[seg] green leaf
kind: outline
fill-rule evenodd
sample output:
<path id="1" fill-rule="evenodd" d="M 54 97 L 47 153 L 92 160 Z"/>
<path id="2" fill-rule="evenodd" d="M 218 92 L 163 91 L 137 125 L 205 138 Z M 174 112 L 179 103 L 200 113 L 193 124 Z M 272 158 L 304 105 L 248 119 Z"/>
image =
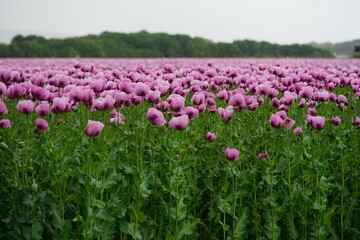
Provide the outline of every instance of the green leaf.
<path id="1" fill-rule="evenodd" d="M 137 221 L 141 223 L 147 222 L 146 221 L 148 218 L 140 209 L 139 207 L 131 207 L 130 209 L 132 210 L 129 215 L 130 215 L 131 219 L 135 221 Z"/>
<path id="2" fill-rule="evenodd" d="M 179 221 L 183 220 L 186 216 L 187 212 L 187 206 L 188 205 L 184 204 L 184 197 L 182 197 L 178 200 L 177 201 L 177 206 L 170 209 L 170 215 L 173 219 L 177 219 Z"/>
<path id="3" fill-rule="evenodd" d="M 241 239 L 243 235 L 244 236 L 246 232 L 246 228 L 248 223 L 248 218 L 247 213 L 248 215 L 248 209 L 247 208 L 243 209 L 241 214 L 240 217 L 236 217 L 235 215 L 235 229 L 233 229 L 234 233 L 234 237 L 236 237 L 236 239 Z"/>
<path id="4" fill-rule="evenodd" d="M 195 218 L 197 219 L 193 219 L 190 223 L 190 221 L 186 221 L 181 225 L 181 229 L 178 235 L 178 238 L 176 239 L 183 239 L 183 236 L 186 235 L 191 235 L 195 230 L 198 223 L 200 223 L 200 219 L 199 218 Z"/>

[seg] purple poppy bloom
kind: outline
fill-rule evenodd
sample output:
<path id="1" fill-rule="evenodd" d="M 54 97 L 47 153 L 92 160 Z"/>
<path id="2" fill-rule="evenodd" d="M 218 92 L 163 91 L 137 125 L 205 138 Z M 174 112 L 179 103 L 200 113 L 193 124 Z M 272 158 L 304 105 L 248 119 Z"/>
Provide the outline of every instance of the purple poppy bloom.
<path id="1" fill-rule="evenodd" d="M 288 118 L 285 120 L 285 126 L 287 129 L 291 129 L 294 125 L 296 122 L 295 120 Z"/>
<path id="2" fill-rule="evenodd" d="M 169 125 L 172 129 L 177 130 L 181 130 L 185 129 L 188 125 L 190 120 L 189 119 L 188 115 L 182 115 L 184 116 L 174 117 L 169 121 Z"/>
<path id="3" fill-rule="evenodd" d="M 312 87 L 308 86 L 309 87 L 303 87 L 299 94 L 299 95 L 301 98 L 305 98 L 309 99 L 311 98 L 313 94 L 313 90 Z"/>
<path id="4" fill-rule="evenodd" d="M 41 116 L 47 116 L 49 114 L 50 108 L 50 104 L 49 106 L 48 102 L 42 102 L 42 103 L 38 105 L 35 109 L 36 113 Z"/>
<path id="5" fill-rule="evenodd" d="M 34 85 L 33 85 L 30 90 L 31 92 L 32 97 L 33 97 L 37 100 L 43 101 L 48 99 L 50 95 L 50 92 L 47 90 L 41 87 Z"/>
<path id="6" fill-rule="evenodd" d="M 298 136 L 303 132 L 302 128 L 298 127 L 297 126 L 294 130 L 294 136 Z"/>
<path id="7" fill-rule="evenodd" d="M 225 155 L 225 156 L 229 161 L 233 161 L 234 162 L 238 160 L 240 154 L 238 150 L 234 148 L 235 149 L 226 148 Z"/>
<path id="8" fill-rule="evenodd" d="M 229 101 L 229 105 L 234 106 L 232 107 L 237 107 L 241 109 L 244 109 L 246 105 L 246 102 L 244 96 L 241 94 L 236 94 L 230 98 Z"/>
<path id="9" fill-rule="evenodd" d="M 133 88 L 131 84 L 130 80 L 126 81 L 121 81 L 118 85 L 119 90 L 126 93 L 127 94 L 128 94 L 133 92 Z"/>
<path id="10" fill-rule="evenodd" d="M 178 97 L 172 98 L 169 106 L 171 110 L 174 110 L 172 111 L 178 112 L 182 110 L 185 106 L 185 98 L 184 98 L 180 96 Z"/>
<path id="11" fill-rule="evenodd" d="M 103 91 L 105 86 L 105 81 L 101 79 L 96 79 L 91 82 L 91 87 L 93 91 L 99 93 Z"/>
<path id="12" fill-rule="evenodd" d="M 199 110 L 193 107 L 189 106 L 184 108 L 184 112 L 187 116 L 188 115 L 190 121 L 196 118 L 196 116 L 197 118 L 199 114 Z"/>
<path id="13" fill-rule="evenodd" d="M 102 131 L 104 127 L 104 124 L 102 122 L 96 121 L 88 120 L 88 123 L 84 131 L 85 134 L 89 136 L 98 136 Z"/>
<path id="14" fill-rule="evenodd" d="M 337 98 L 336 103 L 340 104 L 344 104 L 346 107 L 349 103 L 347 99 L 344 95 L 339 95 Z"/>
<path id="15" fill-rule="evenodd" d="M 298 106 L 300 108 L 305 108 L 307 104 L 306 103 L 305 99 L 302 98 L 299 103 Z"/>
<path id="16" fill-rule="evenodd" d="M 33 101 L 29 100 L 22 100 L 20 101 L 19 101 L 16 107 L 17 110 L 23 114 L 29 114 L 33 111 L 35 107 L 35 103 Z"/>
<path id="17" fill-rule="evenodd" d="M 35 74 L 37 75 L 33 75 L 30 79 L 30 80 L 32 84 L 37 86 L 42 87 L 44 86 L 46 81 L 45 77 L 41 74 Z"/>
<path id="18" fill-rule="evenodd" d="M 268 157 L 269 156 L 265 153 L 259 153 L 256 157 L 256 158 L 263 159 L 267 159 Z"/>
<path id="19" fill-rule="evenodd" d="M 147 112 L 146 117 L 152 124 L 158 126 L 162 126 L 166 124 L 166 120 L 165 120 L 162 112 L 154 108 L 149 108 Z"/>
<path id="20" fill-rule="evenodd" d="M 0 95 L 2 95 L 6 93 L 6 85 L 2 82 L 0 82 Z"/>
<path id="21" fill-rule="evenodd" d="M 205 139 L 209 142 L 213 142 L 216 138 L 217 137 L 214 133 L 208 132 L 205 137 Z"/>
<path id="22" fill-rule="evenodd" d="M 233 106 L 227 106 L 225 109 L 221 107 L 217 109 L 217 113 L 218 112 L 221 119 L 227 121 L 231 120 L 233 117 L 234 109 L 233 111 Z"/>
<path id="23" fill-rule="evenodd" d="M 35 122 L 36 128 L 35 127 L 35 132 L 50 130 L 50 126 L 49 128 L 47 121 L 46 120 L 41 118 L 37 118 Z"/>
<path id="24" fill-rule="evenodd" d="M 313 129 L 318 130 L 323 130 L 325 127 L 325 117 L 318 116 L 314 117 L 315 116 L 311 116 L 309 117 L 308 118 L 308 123 L 306 124 L 310 125 Z"/>
<path id="25" fill-rule="evenodd" d="M 136 84 L 134 90 L 135 95 L 140 96 L 146 96 L 150 90 L 150 87 L 146 84 L 140 82 Z"/>
<path id="26" fill-rule="evenodd" d="M 309 108 L 307 111 L 308 114 L 312 116 L 315 116 L 317 113 L 315 109 L 316 108 Z"/>
<path id="27" fill-rule="evenodd" d="M 4 115 L 8 114 L 8 112 L 5 102 L 0 101 L 0 115 Z"/>
<path id="28" fill-rule="evenodd" d="M 229 97 L 228 93 L 226 89 L 222 89 L 224 90 L 219 91 L 216 96 L 217 96 L 218 99 L 221 100 L 227 101 L 229 98 Z"/>
<path id="29" fill-rule="evenodd" d="M 278 108 L 280 104 L 280 100 L 276 98 L 273 98 L 270 102 L 270 103 L 274 108 Z"/>
<path id="30" fill-rule="evenodd" d="M 118 125 L 124 124 L 124 116 L 120 113 L 118 113 L 118 114 L 110 118 L 109 123 L 109 125 L 114 126 L 114 125 L 116 126 L 120 126 Z"/>
<path id="31" fill-rule="evenodd" d="M 105 111 L 109 110 L 113 107 L 115 103 L 115 99 L 110 95 L 106 95 L 105 98 L 99 98 L 95 100 L 94 101 L 94 107 L 99 111 Z"/>
<path id="32" fill-rule="evenodd" d="M 360 117 L 356 117 L 354 121 L 352 117 L 351 125 L 352 124 L 354 126 L 360 126 Z"/>
<path id="33" fill-rule="evenodd" d="M 283 120 L 278 114 L 274 114 L 270 117 L 269 121 L 272 127 L 279 128 L 280 128 L 285 124 L 285 120 Z"/>
<path id="34" fill-rule="evenodd" d="M 338 126 L 341 125 L 342 121 L 341 123 L 341 118 L 338 116 L 333 117 L 331 118 L 331 122 L 334 126 Z"/>
<path id="35" fill-rule="evenodd" d="M 203 92 L 197 92 L 192 96 L 191 101 L 192 103 L 196 105 L 200 105 L 204 103 L 205 100 L 205 96 Z"/>
<path id="36" fill-rule="evenodd" d="M 197 111 L 198 109 L 199 113 L 203 113 L 206 109 L 206 104 L 205 103 L 197 106 Z"/>
<path id="37" fill-rule="evenodd" d="M 145 101 L 149 102 L 150 103 L 157 103 L 161 101 L 161 92 L 158 90 L 152 91 L 150 90 L 148 94 L 145 97 Z"/>
<path id="38" fill-rule="evenodd" d="M 63 113 L 68 112 L 71 110 L 71 105 L 69 101 L 69 98 L 65 97 L 60 97 L 62 98 L 55 97 L 53 100 L 52 112 L 59 114 Z"/>
<path id="39" fill-rule="evenodd" d="M 20 98 L 24 96 L 26 92 L 26 88 L 25 88 L 19 84 L 14 84 L 16 85 L 11 85 L 8 89 L 6 93 L 6 96 L 10 99 Z"/>
<path id="40" fill-rule="evenodd" d="M 11 128 L 11 124 L 10 120 L 6 119 L 2 119 L 1 121 L 0 119 L 0 128 L 5 129 L 9 129 Z"/>

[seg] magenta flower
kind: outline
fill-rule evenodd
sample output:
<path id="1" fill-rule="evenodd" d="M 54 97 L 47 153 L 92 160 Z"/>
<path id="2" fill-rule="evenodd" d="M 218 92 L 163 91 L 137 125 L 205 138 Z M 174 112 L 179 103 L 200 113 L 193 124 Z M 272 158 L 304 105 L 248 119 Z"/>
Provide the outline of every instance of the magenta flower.
<path id="1" fill-rule="evenodd" d="M 288 94 L 286 95 L 280 99 L 280 102 L 287 106 L 289 106 L 293 105 L 296 97 L 291 94 Z"/>
<path id="2" fill-rule="evenodd" d="M 360 117 L 356 117 L 354 122 L 353 117 L 351 123 L 353 126 L 360 126 Z"/>
<path id="3" fill-rule="evenodd" d="M 185 129 L 188 125 L 190 120 L 189 119 L 188 115 L 182 115 L 184 116 L 174 117 L 169 121 L 169 125 L 172 129 L 177 130 L 181 130 Z"/>
<path id="4" fill-rule="evenodd" d="M 294 130 L 294 136 L 298 136 L 303 132 L 302 128 L 298 127 L 297 126 Z"/>
<path id="5" fill-rule="evenodd" d="M 313 129 L 318 130 L 323 130 L 325 127 L 325 117 L 317 116 L 318 117 L 310 116 L 309 115 L 307 124 L 311 126 Z"/>
<path id="6" fill-rule="evenodd" d="M 347 99 L 344 95 L 339 95 L 337 98 L 336 103 L 341 104 L 348 105 L 349 103 Z"/>
<path id="7" fill-rule="evenodd" d="M 50 106 L 48 102 L 42 102 L 42 103 L 38 105 L 35 109 L 36 113 L 40 116 L 46 116 L 48 115 L 50 110 Z"/>
<path id="8" fill-rule="evenodd" d="M 233 115 L 234 111 L 232 106 L 227 106 L 225 109 L 220 107 L 220 108 L 217 109 L 217 111 L 219 114 L 221 119 L 227 121 L 231 120 L 233 117 Z"/>
<path id="9" fill-rule="evenodd" d="M 1 121 L 0 119 L 0 128 L 5 129 L 9 129 L 11 128 L 11 124 L 10 120 L 6 119 L 2 119 Z"/>
<path id="10" fill-rule="evenodd" d="M 341 125 L 342 121 L 341 123 L 341 118 L 338 116 L 334 117 L 331 118 L 331 122 L 334 126 L 338 126 Z"/>
<path id="11" fill-rule="evenodd" d="M 130 81 L 121 81 L 118 86 L 118 87 L 120 90 L 121 91 L 127 94 L 131 93 L 133 92 L 133 88 Z"/>
<path id="12" fill-rule="evenodd" d="M 192 96 L 191 101 L 192 103 L 196 105 L 200 105 L 204 103 L 205 100 L 205 96 L 203 92 L 197 92 Z"/>
<path id="13" fill-rule="evenodd" d="M 244 109 L 246 105 L 246 102 L 244 96 L 241 94 L 236 94 L 230 98 L 229 101 L 229 105 L 234 106 L 232 107 L 237 107 L 241 109 Z"/>
<path id="14" fill-rule="evenodd" d="M 145 101 L 149 102 L 150 103 L 159 103 L 161 100 L 161 92 L 158 90 L 152 91 L 150 90 L 148 94 L 145 97 Z"/>
<path id="15" fill-rule="evenodd" d="M 35 132 L 50 130 L 50 126 L 49 128 L 47 121 L 46 120 L 41 118 L 37 118 L 35 122 L 36 128 L 35 127 Z"/>
<path id="16" fill-rule="evenodd" d="M 14 84 L 16 85 L 11 85 L 8 89 L 6 93 L 6 96 L 10 99 L 20 98 L 24 96 L 26 92 L 26 88 L 23 87 L 19 84 Z"/>
<path id="17" fill-rule="evenodd" d="M 238 160 L 240 154 L 238 150 L 234 148 L 235 149 L 226 148 L 225 155 L 225 156 L 229 161 L 233 161 L 234 162 Z"/>
<path id="18" fill-rule="evenodd" d="M 139 96 L 143 96 L 147 95 L 150 89 L 150 87 L 146 84 L 140 82 L 136 84 L 134 90 L 135 95 Z"/>
<path id="19" fill-rule="evenodd" d="M 256 157 L 256 158 L 263 159 L 267 159 L 268 157 L 269 156 L 265 153 L 259 153 Z"/>
<path id="20" fill-rule="evenodd" d="M 162 126 L 166 124 L 166 120 L 165 120 L 162 112 L 154 108 L 149 108 L 147 112 L 146 117 L 153 125 L 158 126 Z"/>
<path id="21" fill-rule="evenodd" d="M 66 97 L 59 98 L 57 97 L 53 99 L 53 103 L 52 112 L 59 114 L 63 113 L 68 112 L 71 110 L 71 105 L 68 98 Z"/>
<path id="22" fill-rule="evenodd" d="M 171 99 L 170 106 L 169 104 L 170 109 L 176 112 L 178 112 L 182 110 L 185 106 L 185 100 L 184 98 L 179 96 L 180 97 L 178 97 Z"/>
<path id="23" fill-rule="evenodd" d="M 324 102 L 326 102 L 329 98 L 329 92 L 325 90 L 321 91 L 319 91 L 317 95 L 317 101 Z"/>
<path id="24" fill-rule="evenodd" d="M 4 115 L 8 114 L 8 112 L 5 102 L 0 101 L 0 115 Z"/>
<path id="25" fill-rule="evenodd" d="M 255 111 L 259 106 L 259 103 L 256 101 L 255 101 L 251 103 L 247 106 L 247 109 L 251 111 Z"/>
<path id="26" fill-rule="evenodd" d="M 285 124 L 285 120 L 281 118 L 279 114 L 274 114 L 270 117 L 269 121 L 272 127 L 279 128 L 280 128 Z"/>
<path id="27" fill-rule="evenodd" d="M 315 116 L 317 113 L 315 109 L 316 108 L 309 108 L 307 111 L 308 114 L 312 116 Z"/>
<path id="28" fill-rule="evenodd" d="M 31 82 L 32 84 L 37 86 L 42 87 L 45 85 L 46 80 L 44 76 L 40 74 L 35 74 L 37 75 L 33 75 L 30 80 L 31 80 Z"/>
<path id="29" fill-rule="evenodd" d="M 124 124 L 124 117 L 120 112 L 119 114 L 115 116 L 110 118 L 109 123 L 109 125 L 114 126 L 114 125 L 116 126 L 120 126 L 118 125 Z"/>
<path id="30" fill-rule="evenodd" d="M 0 95 L 2 95 L 6 93 L 6 85 L 2 82 L 0 82 Z"/>
<path id="31" fill-rule="evenodd" d="M 285 126 L 287 129 L 291 129 L 294 125 L 296 122 L 295 120 L 288 118 L 285 120 Z"/>
<path id="32" fill-rule="evenodd" d="M 109 110 L 113 107 L 115 103 L 115 99 L 110 95 L 107 95 L 103 98 L 99 98 L 95 100 L 94 101 L 94 107 L 99 111 L 105 111 Z"/>
<path id="33" fill-rule="evenodd" d="M 19 101 L 16 107 L 17 110 L 23 114 L 29 114 L 33 111 L 35 107 L 35 103 L 33 101 L 29 100 L 22 100 L 20 101 Z"/>
<path id="34" fill-rule="evenodd" d="M 224 90 L 219 91 L 216 96 L 217 96 L 218 99 L 221 100 L 227 101 L 229 97 L 228 94 L 227 90 L 226 89 L 222 89 Z"/>
<path id="35" fill-rule="evenodd" d="M 280 104 L 280 100 L 276 98 L 273 98 L 270 102 L 270 104 L 273 106 L 271 107 L 278 108 Z"/>
<path id="36" fill-rule="evenodd" d="M 85 134 L 89 136 L 98 136 L 102 131 L 104 127 L 104 124 L 102 122 L 96 121 L 88 120 L 88 123 L 84 131 Z"/>
<path id="37" fill-rule="evenodd" d="M 287 116 L 286 111 L 282 110 L 277 112 L 274 114 L 277 115 L 282 119 L 285 120 L 287 119 Z"/>
<path id="38" fill-rule="evenodd" d="M 199 113 L 203 113 L 206 109 L 206 104 L 205 103 L 200 105 L 199 105 L 196 107 L 199 112 Z"/>
<path id="39" fill-rule="evenodd" d="M 193 107 L 189 106 L 184 108 L 184 112 L 187 116 L 188 114 L 189 120 L 192 120 L 196 118 L 196 116 L 197 118 L 199 114 L 199 110 Z"/>
<path id="40" fill-rule="evenodd" d="M 214 133 L 208 132 L 205 137 L 205 139 L 209 142 L 213 142 L 216 138 L 217 137 Z"/>
<path id="41" fill-rule="evenodd" d="M 104 81 L 101 79 L 96 79 L 91 82 L 91 87 L 95 93 L 96 92 L 99 93 L 103 91 L 105 86 L 105 81 Z"/>
<path id="42" fill-rule="evenodd" d="M 42 100 L 47 100 L 49 98 L 50 94 L 51 93 L 47 90 L 41 87 L 35 85 L 31 87 L 31 93 L 32 97 L 36 99 L 37 100 L 44 101 Z"/>
<path id="43" fill-rule="evenodd" d="M 313 90 L 312 87 L 308 86 L 309 87 L 303 87 L 299 94 L 299 95 L 301 98 L 305 98 L 309 99 L 311 98 L 313 94 Z"/>
<path id="44" fill-rule="evenodd" d="M 298 105 L 299 108 L 305 108 L 307 104 L 306 103 L 305 99 L 301 99 Z"/>

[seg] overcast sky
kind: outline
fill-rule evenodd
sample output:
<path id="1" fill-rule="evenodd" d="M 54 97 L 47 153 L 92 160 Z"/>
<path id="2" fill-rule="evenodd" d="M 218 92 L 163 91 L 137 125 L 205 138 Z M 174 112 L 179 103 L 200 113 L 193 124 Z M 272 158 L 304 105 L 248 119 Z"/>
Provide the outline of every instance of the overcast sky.
<path id="1" fill-rule="evenodd" d="M 307 43 L 311 41 L 322 42 L 338 42 L 352 40 L 360 37 L 360 0 L 203 0 L 184 0 L 178 1 L 168 0 L 31 0 L 0 0 L 0 42 L 9 43 L 12 37 L 17 34 L 36 34 L 48 37 L 56 37 L 79 36 L 89 34 L 98 34 L 104 31 L 123 32 L 137 32 L 143 30 L 153 33 L 158 32 L 187 34 L 191 36 L 198 36 L 215 41 L 230 42 L 243 39 L 263 40 L 275 43 Z"/>

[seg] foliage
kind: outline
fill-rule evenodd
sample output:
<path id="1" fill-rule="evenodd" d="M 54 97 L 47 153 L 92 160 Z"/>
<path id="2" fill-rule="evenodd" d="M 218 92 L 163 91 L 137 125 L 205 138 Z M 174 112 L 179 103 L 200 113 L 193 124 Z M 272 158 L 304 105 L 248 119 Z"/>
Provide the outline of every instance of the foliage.
<path id="1" fill-rule="evenodd" d="M 6 239 L 358 239 L 360 235 L 360 188 L 359 127 L 351 119 L 360 115 L 359 88 L 359 61 L 305 60 L 201 60 L 109 60 L 95 59 L 78 62 L 72 60 L 10 60 L 3 60 L 4 69 L 0 71 L 1 83 L 6 83 L 6 92 L 0 95 L 8 110 L 0 119 L 11 119 L 11 129 L 0 129 L 0 221 L 0 239 Z M 192 103 L 194 85 L 214 82 L 204 73 L 219 68 L 217 74 L 231 81 L 219 84 L 219 89 L 229 92 L 244 90 L 244 96 L 264 101 L 256 110 L 238 109 L 230 121 L 221 120 L 218 113 L 209 112 L 209 106 L 183 130 L 174 130 L 168 126 L 154 126 L 146 118 L 147 110 L 157 105 L 146 101 L 138 105 L 131 102 L 118 103 L 109 110 L 91 110 L 90 104 L 69 97 L 71 90 L 84 85 L 95 90 L 95 80 L 104 80 L 110 88 L 95 93 L 93 103 L 105 93 L 119 92 L 118 83 L 130 82 L 137 87 L 140 82 L 155 86 L 155 83 L 173 85 L 162 98 L 162 102 L 181 89 L 186 91 L 186 106 L 199 107 Z M 305 124 L 306 108 L 298 107 L 301 97 L 288 106 L 287 116 L 296 121 L 296 125 L 304 130 L 300 136 L 294 136 L 292 129 L 271 127 L 269 117 L 280 110 L 270 104 L 270 99 L 279 98 L 282 102 L 292 85 L 285 87 L 287 76 L 300 77 L 298 82 L 318 86 L 320 94 L 331 83 L 339 81 L 335 89 L 331 90 L 340 100 L 342 95 L 347 98 L 346 108 L 335 100 L 322 101 L 311 96 L 306 100 L 307 108 L 314 104 L 318 115 L 326 118 L 325 130 L 316 130 Z M 45 89 L 51 89 L 53 95 L 48 100 L 53 112 L 43 118 L 49 123 L 50 131 L 34 132 L 37 114 L 21 114 L 16 108 L 18 101 L 30 99 L 39 104 L 29 90 L 21 99 L 9 99 L 10 85 L 28 86 L 38 84 L 34 79 L 40 72 L 46 78 Z M 278 84 L 279 95 L 272 98 L 253 90 L 255 80 Z M 84 132 L 89 119 L 107 124 L 99 136 L 89 137 Z M 67 97 L 73 108 L 61 114 L 53 110 L 58 96 Z M 110 112 L 114 109 L 125 116 L 124 124 L 108 125 Z M 240 158 L 232 163 L 224 157 L 225 148 L 237 148 L 240 152 Z M 71 78 L 67 86 L 54 87 L 55 79 L 65 76 Z M 17 69 L 23 74 L 18 78 L 5 78 L 7 69 Z M 340 116 L 343 124 L 336 126 L 331 124 L 331 116 Z M 218 136 L 213 142 L 206 141 L 205 136 L 210 130 Z M 225 107 L 230 103 L 214 96 L 217 107 Z M 219 93 L 207 85 L 197 92 Z M 174 113 L 169 110 L 163 113 L 168 123 Z M 132 99 L 136 96 L 132 93 L 127 93 Z M 190 79 L 192 75 L 202 80 Z M 233 78 L 234 71 L 240 75 Z M 259 158 L 258 153 L 267 154 Z M 86 66 L 93 66 L 90 72 Z M 184 85 L 176 85 L 184 80 Z"/>
<path id="2" fill-rule="evenodd" d="M 18 35 L 14 37 L 10 45 L 0 45 L 0 57 L 101 57 L 114 58 L 121 57 L 125 58 L 142 57 L 308 57 L 331 58 L 335 56 L 331 51 L 310 46 L 297 44 L 285 45 L 272 44 L 267 42 L 259 42 L 248 40 L 238 40 L 231 43 L 215 43 L 198 37 L 192 38 L 186 35 L 171 35 L 163 33 L 158 33 L 152 34 L 145 31 L 127 34 L 121 33 L 104 32 L 99 35 L 91 35 L 61 39 L 46 39 L 42 37 L 33 35 L 27 36 Z"/>

